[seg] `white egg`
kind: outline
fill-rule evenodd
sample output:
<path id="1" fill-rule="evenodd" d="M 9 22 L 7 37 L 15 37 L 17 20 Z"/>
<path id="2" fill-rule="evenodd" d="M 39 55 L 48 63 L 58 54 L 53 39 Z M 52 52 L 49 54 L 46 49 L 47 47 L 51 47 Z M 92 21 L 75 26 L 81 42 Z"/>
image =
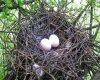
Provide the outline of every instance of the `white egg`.
<path id="1" fill-rule="evenodd" d="M 49 40 L 45 38 L 41 40 L 40 44 L 43 49 L 47 51 L 51 49 L 51 44 Z"/>
<path id="2" fill-rule="evenodd" d="M 58 47 L 59 45 L 59 39 L 55 34 L 51 34 L 53 35 L 50 35 L 49 40 L 51 44 L 52 47 Z"/>

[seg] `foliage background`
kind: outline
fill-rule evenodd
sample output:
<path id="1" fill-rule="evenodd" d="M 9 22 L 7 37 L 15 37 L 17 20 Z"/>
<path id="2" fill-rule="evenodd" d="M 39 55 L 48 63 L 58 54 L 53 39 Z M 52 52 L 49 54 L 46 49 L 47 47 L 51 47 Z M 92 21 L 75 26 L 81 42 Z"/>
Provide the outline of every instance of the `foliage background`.
<path id="1" fill-rule="evenodd" d="M 93 49 L 97 55 L 100 55 L 100 0 L 0 0 L 0 75 L 0 80 L 3 80 L 6 69 L 7 59 L 5 59 L 10 57 L 6 54 L 7 50 L 9 53 L 9 49 L 12 49 L 14 45 L 13 44 L 13 30 L 15 26 L 11 26 L 17 22 L 15 21 L 20 22 L 20 18 L 30 13 L 35 12 L 39 10 L 41 6 L 40 7 L 39 2 L 45 3 L 46 8 L 51 7 L 55 9 L 55 10 L 60 9 L 66 10 L 64 11 L 70 14 L 67 15 L 71 15 L 73 19 L 73 24 L 76 24 L 77 27 L 77 22 L 80 23 L 83 28 L 87 30 L 90 34 L 90 36 L 94 46 Z M 91 79 L 91 78 L 90 74 L 91 74 L 92 75 L 91 71 L 89 75 L 88 73 L 87 75 L 86 73 L 85 80 L 87 80 Z"/>

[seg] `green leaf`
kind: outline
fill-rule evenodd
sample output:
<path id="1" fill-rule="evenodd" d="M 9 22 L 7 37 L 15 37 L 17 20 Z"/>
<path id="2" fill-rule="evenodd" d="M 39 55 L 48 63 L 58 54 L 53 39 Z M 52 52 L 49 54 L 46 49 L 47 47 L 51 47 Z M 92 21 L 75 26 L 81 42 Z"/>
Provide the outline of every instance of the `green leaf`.
<path id="1" fill-rule="evenodd" d="M 19 7 L 20 6 L 24 5 L 23 4 L 23 0 L 18 0 Z"/>
<path id="2" fill-rule="evenodd" d="M 4 2 L 5 2 L 7 7 L 12 7 L 12 5 L 11 0 L 4 0 Z"/>
<path id="3" fill-rule="evenodd" d="M 20 6 L 22 6 L 24 2 L 22 1 L 24 0 L 13 0 Z"/>
<path id="4" fill-rule="evenodd" d="M 9 11 L 10 10 L 6 7 L 2 9 L 4 10 L 2 11 L 6 14 L 4 15 L 8 15 Z"/>

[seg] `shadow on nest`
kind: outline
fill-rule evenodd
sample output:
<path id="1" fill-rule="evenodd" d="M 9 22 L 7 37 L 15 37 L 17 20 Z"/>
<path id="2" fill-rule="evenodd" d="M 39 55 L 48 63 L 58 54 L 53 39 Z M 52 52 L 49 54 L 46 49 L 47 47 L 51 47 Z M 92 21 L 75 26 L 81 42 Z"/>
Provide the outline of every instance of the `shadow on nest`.
<path id="1" fill-rule="evenodd" d="M 13 58 L 13 63 L 11 63 L 11 67 L 10 74 L 8 75 L 13 76 L 8 80 L 83 80 L 84 75 L 85 75 L 88 69 L 88 71 L 92 70 L 92 65 L 95 64 L 95 55 L 92 50 L 88 33 L 84 30 L 71 24 L 69 16 L 65 14 L 60 12 L 51 11 L 41 12 L 31 14 L 27 16 L 21 20 L 20 25 L 19 31 L 16 36 L 15 42 L 15 46 L 13 50 L 10 52 L 14 55 Z M 49 51 L 42 50 L 39 44 L 42 38 L 48 38 L 51 34 L 55 34 L 59 37 L 60 43 L 58 47 L 54 48 L 53 48 Z"/>

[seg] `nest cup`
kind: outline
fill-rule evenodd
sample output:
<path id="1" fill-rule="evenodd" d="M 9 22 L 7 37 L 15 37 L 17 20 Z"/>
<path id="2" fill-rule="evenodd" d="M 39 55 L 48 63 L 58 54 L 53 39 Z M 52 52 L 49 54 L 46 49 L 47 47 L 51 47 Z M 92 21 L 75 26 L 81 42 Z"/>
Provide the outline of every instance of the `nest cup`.
<path id="1" fill-rule="evenodd" d="M 67 80 L 65 79 L 72 80 L 82 80 L 85 73 L 85 69 L 89 68 L 88 64 L 83 61 L 88 60 L 88 53 L 92 52 L 91 51 L 90 45 L 90 41 L 88 35 L 88 33 L 84 30 L 74 26 L 74 25 L 71 24 L 69 16 L 66 15 L 66 14 L 59 12 L 51 11 L 47 11 L 45 12 L 40 12 L 31 14 L 26 16 L 21 20 L 20 25 L 19 31 L 17 35 L 14 36 L 16 36 L 15 47 L 13 51 L 11 52 L 15 55 L 13 67 L 15 72 L 15 75 L 18 74 L 18 80 L 32 80 L 39 79 L 39 78 L 43 80 L 55 80 L 53 79 L 62 80 Z M 49 51 L 42 50 L 39 44 L 41 40 L 41 39 L 46 38 L 50 38 L 48 37 L 52 34 L 56 34 L 59 38 L 60 43 L 58 47 L 54 48 L 53 48 Z M 38 64 L 39 65 L 41 70 L 39 71 L 43 70 L 43 74 L 42 76 L 38 75 L 36 71 L 33 68 L 34 64 Z"/>

